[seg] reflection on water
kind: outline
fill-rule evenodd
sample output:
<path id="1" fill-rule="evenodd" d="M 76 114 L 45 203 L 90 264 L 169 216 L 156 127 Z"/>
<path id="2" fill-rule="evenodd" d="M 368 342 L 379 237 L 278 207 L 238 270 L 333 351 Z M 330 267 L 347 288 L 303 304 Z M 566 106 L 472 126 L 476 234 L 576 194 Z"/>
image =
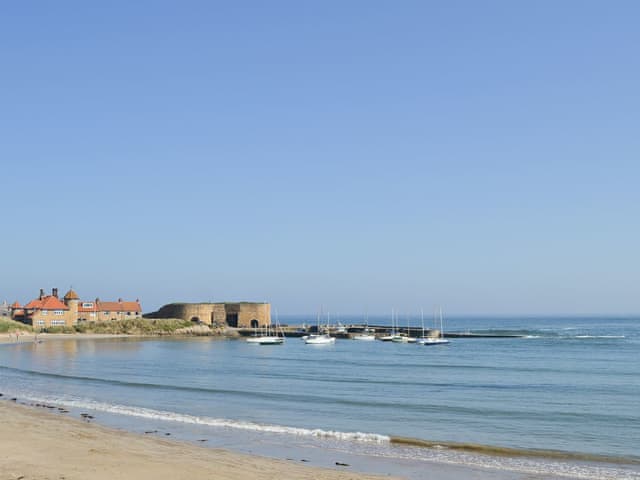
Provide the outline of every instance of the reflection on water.
<path id="1" fill-rule="evenodd" d="M 356 432 L 425 440 L 425 445 L 459 443 L 524 450 L 536 449 L 585 454 L 581 459 L 597 455 L 638 459 L 640 413 L 637 408 L 640 389 L 637 374 L 640 323 L 620 320 L 607 324 L 606 319 L 590 322 L 559 319 L 553 331 L 549 319 L 536 326 L 530 318 L 526 326 L 493 319 L 487 323 L 487 328 L 526 332 L 538 338 L 504 339 L 453 339 L 451 346 L 426 348 L 415 345 L 341 340 L 326 348 L 311 348 L 295 338 L 278 347 L 262 347 L 239 341 L 221 341 L 210 338 L 176 339 L 77 339 L 0 347 L 0 390 L 101 412 L 98 418 L 121 418 L 125 428 L 162 421 L 175 430 L 179 424 L 185 436 L 197 430 L 252 432 L 260 439 L 265 432 L 282 432 L 289 439 L 283 443 L 305 445 L 315 435 L 340 439 L 373 438 L 359 436 Z M 466 461 L 463 452 L 454 453 L 448 448 L 447 461 Z M 386 455 L 398 455 L 401 450 L 382 447 Z M 566 328 L 570 328 L 574 339 L 566 341 Z M 483 330 L 476 320 L 473 330 Z"/>

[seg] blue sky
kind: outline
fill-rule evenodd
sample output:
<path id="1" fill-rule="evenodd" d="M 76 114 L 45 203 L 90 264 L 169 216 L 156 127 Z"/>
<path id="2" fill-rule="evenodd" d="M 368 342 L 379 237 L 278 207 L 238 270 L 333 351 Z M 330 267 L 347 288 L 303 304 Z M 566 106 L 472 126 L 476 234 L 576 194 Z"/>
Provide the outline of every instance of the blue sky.
<path id="1" fill-rule="evenodd" d="M 640 311 L 640 134 L 640 31 L 638 2 L 539 1 L 341 2 L 57 2 L 3 2 L 0 6 L 0 159 L 2 167 L 2 267 L 0 299 L 27 301 L 41 288 L 73 286 L 85 298 L 140 298 L 146 311 L 172 301 L 268 300 L 283 313 L 315 312 L 319 306 L 344 313 L 411 311 L 441 303 L 448 312 L 463 314 L 634 313 Z"/>

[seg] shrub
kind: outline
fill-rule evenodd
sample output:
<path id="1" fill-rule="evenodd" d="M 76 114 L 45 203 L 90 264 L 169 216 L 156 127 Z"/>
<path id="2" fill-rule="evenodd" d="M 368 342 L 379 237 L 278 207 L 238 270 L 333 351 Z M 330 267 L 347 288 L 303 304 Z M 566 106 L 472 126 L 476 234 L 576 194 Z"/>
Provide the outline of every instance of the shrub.
<path id="1" fill-rule="evenodd" d="M 4 319 L 0 319 L 0 333 L 5 333 L 15 331 L 17 330 L 30 332 L 34 330 L 32 327 L 23 323 L 12 320 L 7 318 L 2 318 Z"/>
<path id="2" fill-rule="evenodd" d="M 73 327 L 65 326 L 55 326 L 51 327 L 45 328 L 42 331 L 46 333 L 61 333 L 65 334 L 76 333 L 76 331 Z"/>
<path id="3" fill-rule="evenodd" d="M 157 335 L 162 335 L 178 333 L 177 331 L 192 326 L 191 322 L 178 319 L 148 319 L 139 318 L 135 319 L 116 320 L 104 322 L 93 322 L 77 324 L 74 330 L 80 333 L 115 334 Z"/>

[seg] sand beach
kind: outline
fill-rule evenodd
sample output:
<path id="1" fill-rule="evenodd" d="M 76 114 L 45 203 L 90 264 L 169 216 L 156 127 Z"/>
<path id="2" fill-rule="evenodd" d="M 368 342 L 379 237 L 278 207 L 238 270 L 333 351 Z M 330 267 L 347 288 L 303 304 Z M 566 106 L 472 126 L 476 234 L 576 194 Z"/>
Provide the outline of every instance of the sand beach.
<path id="1" fill-rule="evenodd" d="M 3 453 L 0 459 L 0 478 L 19 480 L 105 480 L 128 479 L 144 480 L 211 479 L 276 479 L 363 480 L 381 477 L 317 468 L 291 461 L 271 459 L 238 454 L 218 449 L 213 449 L 106 428 L 96 424 L 11 403 L 9 399 L 0 402 L 0 449 Z"/>
<path id="2" fill-rule="evenodd" d="M 242 403 L 244 396 L 215 389 L 217 385 L 235 385 L 235 389 L 251 389 L 250 399 L 260 392 L 256 374 L 261 374 L 259 363 L 275 357 L 275 364 L 265 363 L 267 378 L 277 380 L 273 367 L 288 361 L 286 374 L 303 369 L 305 379 L 327 375 L 302 360 L 312 357 L 320 363 L 341 354 L 341 364 L 365 356 L 395 358 L 405 350 L 343 342 L 336 351 L 307 350 L 302 343 L 291 342 L 284 350 L 253 349 L 243 341 L 213 342 L 211 338 L 144 339 L 129 335 L 79 334 L 50 334 L 32 335 L 0 334 L 3 355 L 0 400 L 0 479 L 91 479 L 271 479 L 334 479 L 401 478 L 416 480 L 545 480 L 562 478 L 634 479 L 638 478 L 637 462 L 617 461 L 611 464 L 594 461 L 602 455 L 537 455 L 530 459 L 510 450 L 492 449 L 493 453 L 426 447 L 394 441 L 389 446 L 317 440 L 308 427 L 294 433 L 288 424 L 291 411 L 269 410 L 267 420 L 245 429 L 242 416 L 230 402 Z M 357 430 L 343 413 L 345 405 L 330 410 L 326 401 L 322 406 L 332 413 L 327 423 L 340 421 L 334 433 L 322 430 L 330 438 L 355 432 L 378 432 L 384 429 Z M 305 389 L 287 377 L 276 407 Z M 386 373 L 385 366 L 369 367 L 375 379 Z M 206 360 L 207 370 L 190 371 L 200 358 Z M 416 380 L 413 374 L 403 383 L 403 391 L 409 391 Z M 440 351 L 444 363 L 454 363 L 447 350 Z M 259 412 L 269 406 L 263 402 L 256 407 L 241 405 Z M 435 363 L 437 352 L 419 356 Z M 326 424 L 313 419 L 313 411 L 305 412 L 311 418 L 308 425 Z M 366 416 L 377 410 L 375 402 L 366 408 Z M 242 370 L 245 357 L 251 358 L 251 368 Z M 203 396 L 206 400 L 206 409 L 198 409 Z M 206 387 L 195 388 L 204 376 Z M 173 401 L 190 408 L 175 409 Z M 455 428 L 468 428 L 468 424 L 454 423 Z M 467 353 L 479 359 L 478 350 Z M 467 351 L 478 344 L 468 342 Z M 415 424 L 419 417 L 405 424 Z"/>

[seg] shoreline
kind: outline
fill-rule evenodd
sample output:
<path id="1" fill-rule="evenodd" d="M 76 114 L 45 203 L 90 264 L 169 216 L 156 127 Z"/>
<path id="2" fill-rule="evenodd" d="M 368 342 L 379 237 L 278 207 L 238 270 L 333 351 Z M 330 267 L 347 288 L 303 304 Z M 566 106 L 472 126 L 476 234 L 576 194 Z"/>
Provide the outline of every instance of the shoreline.
<path id="1" fill-rule="evenodd" d="M 300 464 L 292 461 L 236 453 L 222 449 L 202 447 L 183 442 L 144 436 L 126 431 L 110 428 L 54 413 L 43 412 L 29 406 L 9 403 L 5 400 L 0 403 L 0 450 L 4 452 L 0 465 L 1 478 L 90 480 L 104 480 L 136 478 L 141 480 L 186 478 L 193 479 L 262 479 L 375 480 L 381 476 Z"/>
<path id="2" fill-rule="evenodd" d="M 69 340 L 88 339 L 86 340 L 129 338 L 135 339 L 142 338 L 160 338 L 173 337 L 180 338 L 184 337 L 189 338 L 193 336 L 189 335 L 154 335 L 132 334 L 113 334 L 91 333 L 37 333 L 38 340 Z M 5 344 L 31 343 L 36 340 L 36 334 L 32 332 L 20 332 L 17 337 L 15 332 L 10 333 L 0 333 L 0 345 Z"/>
<path id="3" fill-rule="evenodd" d="M 202 432 L 186 436 L 180 426 L 161 426 L 157 423 L 158 417 L 135 426 L 124 416 L 114 422 L 111 410 L 93 409 L 90 405 L 79 406 L 63 402 L 44 410 L 36 407 L 48 407 L 34 402 L 51 401 L 55 400 L 37 400 L 32 397 L 22 398 L 20 389 L 15 390 L 12 383 L 7 383 L 0 404 L 0 438 L 20 438 L 24 435 L 20 428 L 8 431 L 4 427 L 12 413 L 5 413 L 4 409 L 22 408 L 38 430 L 44 415 L 60 423 L 46 438 L 22 442 L 0 443 L 0 447 L 9 452 L 8 459 L 0 461 L 0 473 L 6 473 L 15 460 L 12 452 L 17 449 L 26 451 L 33 450 L 39 455 L 43 449 L 55 451 L 60 441 L 59 432 L 67 432 L 72 428 L 67 422 L 78 422 L 85 427 L 103 429 L 111 433 L 111 438 L 96 440 L 97 444 L 114 445 L 114 453 L 107 449 L 106 454 L 119 456 L 126 459 L 127 440 L 119 437 L 130 436 L 147 441 L 178 444 L 188 451 L 198 448 L 206 452 L 216 452 L 223 451 L 238 457 L 238 462 L 249 462 L 256 457 L 288 466 L 294 465 L 305 469 L 318 467 L 351 474 L 350 478 L 361 478 L 361 475 L 393 475 L 416 480 L 451 480 L 461 478 L 484 480 L 536 479 L 543 480 L 566 478 L 605 478 L 601 477 L 572 475 L 572 465 L 578 466 L 590 464 L 596 468 L 604 468 L 603 473 L 610 467 L 614 467 L 620 471 L 627 470 L 630 476 L 607 475 L 606 478 L 640 478 L 636 465 L 629 470 L 623 465 L 601 465 L 600 461 L 606 459 L 598 455 L 568 455 L 569 458 L 549 458 L 548 452 L 528 452 L 510 449 L 498 452 L 484 445 L 431 442 L 403 437 L 394 437 L 389 440 L 393 447 L 414 449 L 426 447 L 437 455 L 430 460 L 424 456 L 416 461 L 412 453 L 402 457 L 403 451 L 397 451 L 384 459 L 376 452 L 357 448 L 349 453 L 322 445 L 310 449 L 299 443 L 295 447 L 287 441 L 277 442 L 276 449 L 273 442 L 255 441 L 255 436 L 238 432 L 228 435 L 223 429 L 211 434 Z M 39 334 L 38 338 L 51 342 L 52 347 L 57 341 L 103 339 L 126 339 L 167 338 L 167 336 L 118 334 Z M 562 468 L 555 471 L 545 468 L 546 472 L 520 468 L 531 456 L 538 457 L 543 461 L 551 460 L 560 461 L 570 468 Z M 0 343 L 19 348 L 23 342 L 31 352 L 29 345 L 36 336 L 32 334 L 21 335 L 18 343 L 6 334 L 0 334 Z M 470 462 L 467 454 L 486 453 L 481 456 L 489 461 Z M 462 463 L 454 456 L 442 457 L 452 450 L 460 450 L 464 458 Z M 25 480 L 49 478 L 58 480 L 60 476 L 24 476 Z M 521 459 L 505 463 L 494 459 L 513 457 L 516 452 Z M 278 472 L 274 477 L 283 478 L 306 478 L 297 473 L 288 477 Z M 99 413 L 94 423 L 92 416 L 83 419 L 83 411 L 96 415 L 95 411 Z M 41 441 L 47 441 L 47 445 L 34 448 Z M 69 408 L 71 412 L 60 412 L 61 407 Z M 10 402 L 12 396 L 18 396 L 15 404 Z M 19 478 L 19 473 L 15 477 L 0 475 L 3 478 Z M 252 474 L 247 474 L 246 478 L 259 478 Z M 103 478 L 87 476 L 86 472 L 81 478 Z M 87 456 L 87 450 L 76 455 Z M 235 474 L 228 478 L 244 478 Z M 156 447 L 148 446 L 148 450 L 155 451 Z M 124 460 L 110 460 L 115 464 Z M 542 455 L 529 455 L 525 453 L 538 453 Z M 309 478 L 326 478 L 314 475 Z M 57 457 L 52 457 L 56 467 Z M 116 438 L 123 444 L 118 446 Z M 566 453 L 561 453 L 562 457 L 567 457 Z M 515 465 L 517 470 L 509 468 Z"/>
<path id="4" fill-rule="evenodd" d="M 374 480 L 382 478 L 397 479 L 454 480 L 565 480 L 595 477 L 556 473 L 537 473 L 456 463 L 445 463 L 420 460 L 392 459 L 355 453 L 351 454 L 323 449 L 307 450 L 294 447 L 283 450 L 258 451 L 239 445 L 209 445 L 196 443 L 207 440 L 190 441 L 159 430 L 137 432 L 121 427 L 107 426 L 88 414 L 80 413 L 78 417 L 65 409 L 43 404 L 29 404 L 5 395 L 0 398 L 0 449 L 5 453 L 0 460 L 0 478 L 32 480 L 104 480 L 136 478 L 142 480 L 184 479 L 195 480 L 205 479 L 264 480 L 276 478 L 286 480 Z M 630 471 L 631 476 L 622 478 L 640 478 Z"/>

